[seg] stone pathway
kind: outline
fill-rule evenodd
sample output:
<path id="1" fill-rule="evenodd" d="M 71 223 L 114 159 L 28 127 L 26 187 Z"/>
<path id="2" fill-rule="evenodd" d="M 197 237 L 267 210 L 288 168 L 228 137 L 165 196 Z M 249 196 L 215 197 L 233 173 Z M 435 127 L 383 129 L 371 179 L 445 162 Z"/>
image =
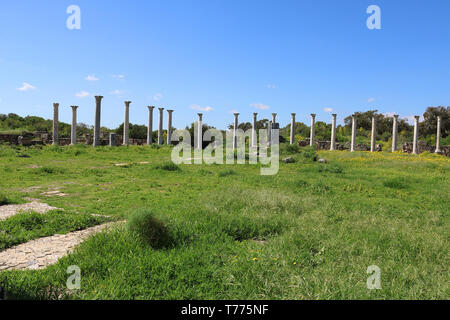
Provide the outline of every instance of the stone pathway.
<path id="1" fill-rule="evenodd" d="M 8 205 L 0 206 L 0 221 L 4 220 L 21 212 L 28 211 L 33 211 L 39 213 L 44 213 L 48 211 L 57 209 L 59 208 L 53 207 L 45 203 L 42 203 L 38 201 L 31 201 L 33 202 L 23 204 L 13 205 Z"/>
<path id="2" fill-rule="evenodd" d="M 4 251 L 0 252 L 0 271 L 7 270 L 31 270 L 42 269 L 57 262 L 61 258 L 70 252 L 83 241 L 90 236 L 120 222 L 113 222 L 62 235 L 56 235 L 38 239 L 7 249 Z"/>

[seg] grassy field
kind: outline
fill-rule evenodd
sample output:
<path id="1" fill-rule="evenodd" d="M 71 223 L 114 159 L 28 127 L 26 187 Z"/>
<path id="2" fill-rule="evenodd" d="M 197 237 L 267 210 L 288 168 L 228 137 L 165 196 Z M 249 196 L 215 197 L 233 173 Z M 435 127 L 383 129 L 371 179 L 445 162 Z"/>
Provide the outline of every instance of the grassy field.
<path id="1" fill-rule="evenodd" d="M 296 152 L 283 147 L 283 157 L 293 156 L 298 162 L 288 164 L 280 163 L 279 174 L 272 176 L 260 176 L 259 165 L 170 165 L 170 148 L 138 147 L 96 148 L 79 145 L 72 147 L 15 148 L 0 146 L 0 193 L 4 194 L 2 203 L 23 201 L 24 197 L 40 198 L 44 202 L 62 209 L 73 217 L 78 214 L 98 214 L 110 216 L 112 220 L 126 219 L 135 209 L 148 208 L 162 221 L 170 234 L 171 246 L 156 250 L 140 241 L 124 224 L 107 233 L 98 234 L 85 242 L 72 254 L 44 270 L 22 271 L 7 271 L 0 273 L 0 286 L 6 287 L 10 298 L 135 299 L 450 299 L 449 272 L 450 159 L 432 154 L 412 155 L 397 153 L 339 152 L 319 152 L 318 157 L 329 160 L 324 165 L 314 160 L 311 151 Z M 55 216 L 52 223 L 58 225 L 39 233 L 40 224 L 18 232 L 15 243 L 48 234 L 48 230 L 71 230 L 64 219 L 60 228 Z M 78 265 L 82 273 L 81 290 L 66 291 L 67 266 Z M 381 270 L 381 290 L 367 290 L 367 267 L 376 264 Z M 48 197 L 42 193 L 56 189 L 68 196 Z M 98 222 L 79 221 L 86 224 Z"/>

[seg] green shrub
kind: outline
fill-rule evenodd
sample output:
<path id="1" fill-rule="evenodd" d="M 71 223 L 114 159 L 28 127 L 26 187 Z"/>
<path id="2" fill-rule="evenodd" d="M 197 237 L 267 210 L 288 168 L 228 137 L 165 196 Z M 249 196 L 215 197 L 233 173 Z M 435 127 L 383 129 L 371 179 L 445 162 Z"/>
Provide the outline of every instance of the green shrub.
<path id="1" fill-rule="evenodd" d="M 324 172 L 336 173 L 338 174 L 343 172 L 343 171 L 342 167 L 336 164 L 324 164 L 318 166 L 318 171 L 323 173 Z"/>
<path id="2" fill-rule="evenodd" d="M 219 177 L 223 177 L 233 175 L 236 173 L 235 171 L 231 169 L 227 169 L 227 170 L 220 171 L 218 174 Z"/>
<path id="3" fill-rule="evenodd" d="M 134 211 L 131 215 L 128 220 L 127 226 L 129 231 L 136 234 L 143 242 L 152 247 L 158 249 L 166 247 L 170 245 L 170 239 L 168 231 L 163 222 L 156 218 L 154 214 L 150 209 L 146 208 L 142 208 Z"/>
<path id="4" fill-rule="evenodd" d="M 405 182 L 405 179 L 399 178 L 391 178 L 393 179 L 385 180 L 383 183 L 384 186 L 387 187 L 394 189 L 406 189 L 408 188 L 408 184 L 406 180 Z"/>
<path id="5" fill-rule="evenodd" d="M 181 168 L 179 166 L 172 162 L 166 162 L 168 163 L 159 164 L 154 166 L 155 169 L 169 171 L 181 171 Z"/>
<path id="6" fill-rule="evenodd" d="M 317 161 L 317 155 L 315 150 L 314 147 L 306 146 L 308 147 L 303 147 L 300 154 L 303 159 L 310 161 Z"/>
<path id="7" fill-rule="evenodd" d="M 7 197 L 2 193 L 0 193 L 0 205 L 6 205 L 10 203 Z"/>
<path id="8" fill-rule="evenodd" d="M 300 149 L 298 145 L 296 144 L 288 144 L 286 147 L 286 151 L 289 153 L 299 153 L 300 151 Z"/>

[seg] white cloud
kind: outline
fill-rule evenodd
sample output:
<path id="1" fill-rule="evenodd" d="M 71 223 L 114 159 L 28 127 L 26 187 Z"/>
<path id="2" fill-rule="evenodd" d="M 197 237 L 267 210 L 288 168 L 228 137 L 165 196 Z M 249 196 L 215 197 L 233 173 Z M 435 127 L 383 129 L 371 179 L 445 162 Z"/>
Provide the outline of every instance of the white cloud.
<path id="1" fill-rule="evenodd" d="M 84 98 L 90 95 L 89 93 L 85 91 L 80 91 L 82 92 L 76 93 L 76 96 L 80 98 Z"/>
<path id="2" fill-rule="evenodd" d="M 119 95 L 123 94 L 123 91 L 116 89 L 112 91 L 111 90 L 110 94 L 115 95 Z"/>
<path id="3" fill-rule="evenodd" d="M 331 112 L 334 110 L 331 108 L 324 108 L 324 111 L 327 112 Z"/>
<path id="4" fill-rule="evenodd" d="M 163 97 L 164 96 L 160 93 L 156 93 L 153 97 L 154 100 L 156 101 L 160 101 Z"/>
<path id="5" fill-rule="evenodd" d="M 94 76 L 96 75 L 88 75 L 85 79 L 85 80 L 90 81 L 97 81 L 100 79 Z"/>
<path id="6" fill-rule="evenodd" d="M 262 110 L 266 110 L 270 109 L 270 106 L 260 103 L 253 103 L 249 105 L 253 107 L 256 109 Z"/>
<path id="7" fill-rule="evenodd" d="M 16 89 L 20 91 L 25 91 L 32 90 L 36 89 L 36 87 L 28 83 L 24 82 L 23 81 L 22 87 Z"/>
<path id="8" fill-rule="evenodd" d="M 113 78 L 120 79 L 124 79 L 125 77 L 125 75 L 121 74 L 117 74 L 119 75 L 112 75 Z"/>
<path id="9" fill-rule="evenodd" d="M 212 107 L 208 106 L 202 107 L 198 105 L 194 104 L 192 105 L 190 105 L 190 109 L 199 111 L 208 112 L 212 111 L 213 109 Z"/>
<path id="10" fill-rule="evenodd" d="M 229 110 L 229 112 L 230 114 L 239 113 L 239 111 L 235 109 L 231 109 L 233 110 Z"/>
<path id="11" fill-rule="evenodd" d="M 274 89 L 278 87 L 274 84 L 268 84 L 267 83 L 266 88 L 270 89 Z"/>
<path id="12" fill-rule="evenodd" d="M 375 98 L 371 97 L 369 98 L 368 98 L 367 102 L 370 103 L 374 102 L 375 100 Z"/>

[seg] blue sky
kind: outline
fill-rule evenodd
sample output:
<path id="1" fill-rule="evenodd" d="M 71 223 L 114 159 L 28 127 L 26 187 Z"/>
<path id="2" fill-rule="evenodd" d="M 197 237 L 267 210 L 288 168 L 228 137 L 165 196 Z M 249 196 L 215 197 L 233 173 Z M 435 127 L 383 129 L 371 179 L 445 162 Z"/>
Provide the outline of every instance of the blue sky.
<path id="1" fill-rule="evenodd" d="M 317 113 L 317 120 L 330 122 L 330 109 L 337 113 L 340 120 L 355 111 L 377 109 L 383 113 L 399 113 L 402 118 L 422 113 L 427 106 L 450 105 L 450 1 L 356 0 L 339 1 L 189 0 L 129 0 L 125 1 L 97 0 L 31 0 L 27 1 L 0 1 L 0 113 L 13 112 L 22 115 L 35 115 L 52 118 L 52 102 L 60 102 L 60 120 L 71 123 L 71 105 L 79 105 L 78 121 L 93 125 L 95 95 L 103 95 L 102 125 L 116 128 L 123 120 L 124 100 L 131 100 L 130 119 L 132 123 L 146 124 L 147 104 L 174 109 L 174 126 L 180 128 L 196 120 L 197 109 L 205 109 L 204 122 L 222 129 L 233 121 L 232 110 L 241 112 L 240 121 L 251 121 L 251 112 L 259 112 L 259 118 L 268 118 L 272 112 L 278 112 L 282 127 L 289 122 L 291 112 L 297 112 L 297 121 L 309 122 L 309 113 Z M 70 30 L 66 28 L 67 7 L 74 4 L 81 8 L 81 30 Z M 373 3 L 381 8 L 381 30 L 368 30 L 366 8 Z"/>

